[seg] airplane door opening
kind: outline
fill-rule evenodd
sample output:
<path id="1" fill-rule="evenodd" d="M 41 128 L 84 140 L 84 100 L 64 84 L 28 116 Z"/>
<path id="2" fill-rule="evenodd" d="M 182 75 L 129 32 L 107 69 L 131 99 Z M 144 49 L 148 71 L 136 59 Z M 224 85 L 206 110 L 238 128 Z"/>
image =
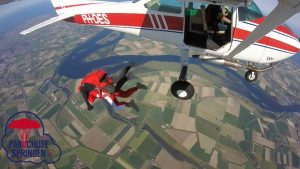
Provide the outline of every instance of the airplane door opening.
<path id="1" fill-rule="evenodd" d="M 232 7 L 217 5 L 210 4 L 206 3 L 202 3 L 184 2 L 185 21 L 184 38 L 184 42 L 188 45 L 209 49 L 216 50 L 228 43 L 231 42 L 232 26 Z"/>

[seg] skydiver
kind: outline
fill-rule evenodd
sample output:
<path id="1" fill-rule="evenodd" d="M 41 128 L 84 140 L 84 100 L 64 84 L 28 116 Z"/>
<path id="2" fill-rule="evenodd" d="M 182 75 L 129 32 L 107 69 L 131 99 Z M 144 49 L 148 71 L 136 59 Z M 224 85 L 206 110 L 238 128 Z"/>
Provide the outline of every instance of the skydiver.
<path id="1" fill-rule="evenodd" d="M 138 108 L 133 100 L 127 103 L 128 102 L 118 102 L 117 97 L 125 98 L 129 97 L 139 89 L 147 89 L 147 87 L 141 83 L 137 83 L 136 87 L 131 88 L 125 91 L 121 90 L 121 87 L 128 81 L 128 77 L 126 75 L 129 70 L 130 70 L 131 66 L 128 66 L 116 75 L 111 77 L 108 77 L 106 71 L 101 69 L 93 71 L 83 78 L 80 85 L 78 89 L 81 93 L 85 101 L 88 110 L 92 110 L 93 108 L 94 107 L 90 104 L 94 102 L 96 98 L 104 99 L 108 101 L 112 106 L 118 109 L 121 109 L 125 107 L 130 107 L 138 111 Z"/>
<path id="2" fill-rule="evenodd" d="M 221 7 L 221 5 L 216 5 L 210 4 L 206 9 L 206 21 L 209 28 L 211 30 L 215 32 L 218 32 L 219 30 L 219 23 L 222 23 L 226 25 L 230 25 L 231 23 L 231 19 L 230 21 L 231 15 L 231 14 L 229 10 L 228 6 L 225 6 Z"/>
<path id="3" fill-rule="evenodd" d="M 229 10 L 228 6 L 225 6 L 221 7 L 221 5 L 216 5 L 210 4 L 206 9 L 206 19 L 209 30 L 213 31 L 213 35 L 212 38 L 219 46 L 223 46 L 225 44 L 230 40 L 231 24 L 231 19 L 232 15 L 230 11 Z M 219 25 L 220 23 L 227 27 L 225 31 L 225 34 L 219 34 Z"/>

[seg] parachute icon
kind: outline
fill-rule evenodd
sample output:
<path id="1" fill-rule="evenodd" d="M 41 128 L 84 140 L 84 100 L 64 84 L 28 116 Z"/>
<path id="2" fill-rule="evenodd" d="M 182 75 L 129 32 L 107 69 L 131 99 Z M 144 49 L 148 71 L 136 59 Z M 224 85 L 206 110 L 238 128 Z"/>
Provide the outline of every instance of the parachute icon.
<path id="1" fill-rule="evenodd" d="M 40 123 L 35 120 L 28 119 L 26 118 L 21 118 L 23 119 L 16 120 L 12 120 L 12 121 L 9 125 L 8 123 L 8 128 L 10 128 L 16 130 L 18 132 L 18 136 L 20 139 L 22 143 L 22 148 L 25 149 L 26 147 L 26 143 L 30 134 L 32 130 L 33 129 L 37 129 L 41 128 L 41 127 Z"/>

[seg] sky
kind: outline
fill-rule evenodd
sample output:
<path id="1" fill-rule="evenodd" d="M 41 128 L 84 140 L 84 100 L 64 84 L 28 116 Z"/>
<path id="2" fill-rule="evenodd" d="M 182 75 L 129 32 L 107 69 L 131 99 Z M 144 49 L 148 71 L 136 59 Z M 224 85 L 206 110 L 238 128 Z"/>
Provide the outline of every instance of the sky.
<path id="1" fill-rule="evenodd" d="M 23 9 L 31 6 L 38 3 L 42 3 L 44 1 L 42 0 L 27 0 L 25 1 L 17 2 L 13 2 L 3 5 L 0 6 L 0 20 L 2 17 L 6 17 L 7 15 L 11 15 L 11 14 Z"/>

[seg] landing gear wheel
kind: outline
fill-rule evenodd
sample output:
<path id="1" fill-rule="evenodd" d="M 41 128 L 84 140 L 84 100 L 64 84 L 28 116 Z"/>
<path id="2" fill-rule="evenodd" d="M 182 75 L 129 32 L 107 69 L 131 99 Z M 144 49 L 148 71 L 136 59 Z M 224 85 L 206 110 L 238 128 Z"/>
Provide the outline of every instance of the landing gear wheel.
<path id="1" fill-rule="evenodd" d="M 258 72 L 253 70 L 248 70 L 245 74 L 245 79 L 249 82 L 253 82 L 257 80 L 258 78 Z"/>
<path id="2" fill-rule="evenodd" d="M 193 85 L 190 83 L 186 81 L 179 80 L 175 82 L 174 82 L 171 87 L 171 92 L 173 95 L 175 97 L 182 100 L 187 100 L 192 98 L 194 94 L 195 91 Z"/>

